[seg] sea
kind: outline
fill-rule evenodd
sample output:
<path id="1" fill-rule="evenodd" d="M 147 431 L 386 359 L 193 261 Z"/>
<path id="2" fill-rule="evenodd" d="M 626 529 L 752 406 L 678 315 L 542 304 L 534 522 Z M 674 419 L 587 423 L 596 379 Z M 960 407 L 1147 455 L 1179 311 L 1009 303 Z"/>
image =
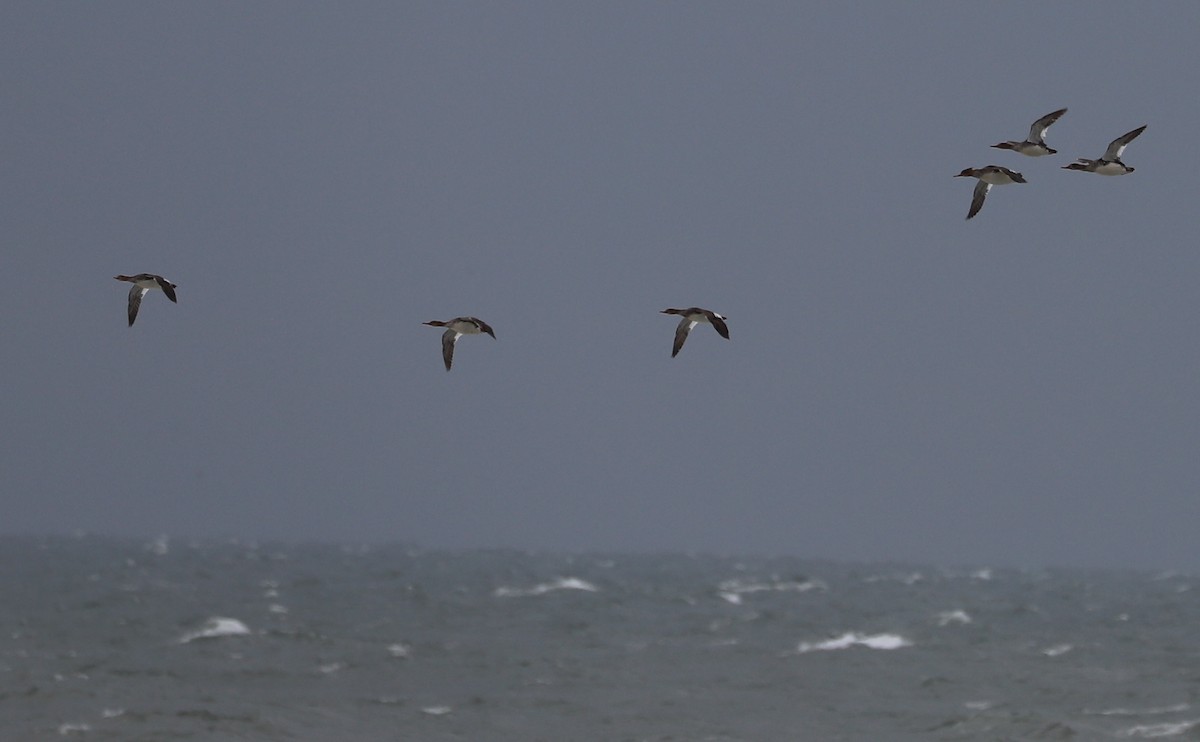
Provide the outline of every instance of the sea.
<path id="1" fill-rule="evenodd" d="M 1189 574 L 845 563 L 795 558 L 670 554 L 541 553 L 510 550 L 435 550 L 406 545 L 345 545 L 79 537 L 0 537 L 0 740 L 187 740 L 620 741 L 1055 740 L 1200 739 L 1200 577 Z"/>

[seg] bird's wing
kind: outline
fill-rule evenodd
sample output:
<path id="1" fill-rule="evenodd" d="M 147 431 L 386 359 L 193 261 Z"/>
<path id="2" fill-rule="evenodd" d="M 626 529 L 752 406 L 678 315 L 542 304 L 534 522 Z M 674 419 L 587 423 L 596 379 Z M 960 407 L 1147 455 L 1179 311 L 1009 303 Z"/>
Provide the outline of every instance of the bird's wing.
<path id="1" fill-rule="evenodd" d="M 729 330 L 724 318 L 714 313 L 710 317 L 710 321 L 716 331 L 725 339 L 729 339 Z"/>
<path id="2" fill-rule="evenodd" d="M 480 329 L 482 331 L 490 335 L 495 339 L 495 334 L 493 328 L 485 322 L 476 318 L 471 318 L 476 322 Z"/>
<path id="3" fill-rule="evenodd" d="M 445 368 L 449 371 L 452 365 L 455 343 L 460 334 L 449 328 L 442 334 L 442 351 Z"/>
<path id="4" fill-rule="evenodd" d="M 675 334 L 672 353 L 672 357 L 676 356 L 684 345 L 690 331 L 697 323 L 685 317 L 679 322 Z"/>
<path id="5" fill-rule="evenodd" d="M 1112 141 L 1109 145 L 1104 155 L 1103 159 L 1108 161 L 1119 160 L 1125 148 L 1131 141 L 1139 136 L 1148 126 L 1144 125 L 1131 131 Z"/>
<path id="6" fill-rule="evenodd" d="M 974 190 L 973 196 L 969 212 L 966 218 L 969 220 L 979 213 L 982 207 L 987 194 L 992 186 L 980 179 Z"/>
<path id="7" fill-rule="evenodd" d="M 142 298 L 148 290 L 140 287 L 135 284 L 131 288 L 128 295 L 128 306 L 127 310 L 128 316 L 128 325 L 132 326 L 136 319 Z"/>
<path id="8" fill-rule="evenodd" d="M 1044 142 L 1045 131 L 1061 117 L 1068 109 L 1064 108 L 1048 114 L 1040 118 L 1031 125 L 1029 141 L 1038 142 Z"/>
<path id="9" fill-rule="evenodd" d="M 166 295 L 168 299 L 174 303 L 177 303 L 176 295 L 173 284 L 161 277 L 156 277 L 156 282 Z"/>

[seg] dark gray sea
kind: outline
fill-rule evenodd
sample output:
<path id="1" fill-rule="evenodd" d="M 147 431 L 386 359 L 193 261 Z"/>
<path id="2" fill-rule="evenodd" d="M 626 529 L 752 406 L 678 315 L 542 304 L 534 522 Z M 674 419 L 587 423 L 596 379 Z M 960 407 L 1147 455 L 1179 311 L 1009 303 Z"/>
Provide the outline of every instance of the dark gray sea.
<path id="1" fill-rule="evenodd" d="M 1189 575 L 1067 570 L 1028 571 L 681 555 L 573 555 L 491 551 L 427 551 L 415 548 L 121 540 L 87 537 L 0 539 L 0 740 L 416 740 L 529 741 L 1021 740 L 1200 739 L 1200 579 Z"/>

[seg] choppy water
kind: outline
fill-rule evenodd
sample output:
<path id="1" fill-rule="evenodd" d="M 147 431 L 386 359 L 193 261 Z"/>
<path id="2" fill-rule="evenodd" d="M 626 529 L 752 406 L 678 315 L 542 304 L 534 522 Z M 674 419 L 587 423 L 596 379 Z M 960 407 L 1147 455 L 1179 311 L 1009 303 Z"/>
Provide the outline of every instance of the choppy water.
<path id="1" fill-rule="evenodd" d="M 1200 601 L 1193 576 L 1107 572 L 975 570 L 696 556 L 546 555 L 501 551 L 437 552 L 403 548 L 141 542 L 88 538 L 0 539 L 0 739 L 7 740 L 531 740 L 1009 740 L 1200 739 Z"/>

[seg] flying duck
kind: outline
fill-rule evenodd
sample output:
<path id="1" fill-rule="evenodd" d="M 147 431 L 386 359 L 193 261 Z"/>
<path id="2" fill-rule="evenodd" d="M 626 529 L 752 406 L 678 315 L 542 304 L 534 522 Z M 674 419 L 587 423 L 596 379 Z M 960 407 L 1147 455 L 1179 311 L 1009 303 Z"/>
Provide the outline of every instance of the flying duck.
<path id="1" fill-rule="evenodd" d="M 1011 150 L 1027 156 L 1036 157 L 1053 154 L 1058 151 L 1047 146 L 1044 139 L 1046 130 L 1053 124 L 1066 112 L 1068 108 L 1063 108 L 1045 115 L 1034 122 L 1031 126 L 1028 138 L 1024 141 L 1006 141 L 991 146 L 995 148 Z"/>
<path id="2" fill-rule="evenodd" d="M 170 301 L 177 303 L 175 289 L 177 285 L 158 275 L 146 273 L 140 273 L 135 275 L 116 275 L 114 279 L 132 283 L 128 296 L 128 326 L 133 326 L 143 297 L 150 289 L 157 289 L 162 290 Z"/>
<path id="3" fill-rule="evenodd" d="M 980 179 L 974 190 L 971 205 L 966 219 L 972 219 L 981 209 L 987 194 L 993 185 L 1001 185 L 1015 183 L 1027 183 L 1022 174 L 1001 166 L 989 165 L 982 168 L 967 168 L 954 177 L 972 177 Z"/>
<path id="4" fill-rule="evenodd" d="M 1063 169 L 1077 170 L 1112 176 L 1123 175 L 1133 172 L 1134 168 L 1126 165 L 1119 159 L 1127 145 L 1141 134 L 1148 127 L 1144 125 L 1117 138 L 1110 143 L 1102 158 L 1094 160 L 1079 157 L 1077 162 L 1064 166 Z"/>
<path id="5" fill-rule="evenodd" d="M 468 317 L 460 317 L 447 321 L 431 321 L 423 323 L 430 326 L 447 328 L 442 336 L 442 353 L 445 367 L 447 371 L 451 369 L 456 340 L 461 336 L 486 333 L 496 339 L 493 328 L 478 318 L 466 316 Z"/>
<path id="6" fill-rule="evenodd" d="M 729 339 L 729 330 L 724 316 L 703 308 L 692 307 L 684 309 L 670 308 L 662 310 L 661 313 L 677 315 L 682 318 L 677 326 L 671 355 L 674 357 L 679 353 L 685 342 L 691 329 L 699 323 L 709 323 L 724 339 Z"/>

